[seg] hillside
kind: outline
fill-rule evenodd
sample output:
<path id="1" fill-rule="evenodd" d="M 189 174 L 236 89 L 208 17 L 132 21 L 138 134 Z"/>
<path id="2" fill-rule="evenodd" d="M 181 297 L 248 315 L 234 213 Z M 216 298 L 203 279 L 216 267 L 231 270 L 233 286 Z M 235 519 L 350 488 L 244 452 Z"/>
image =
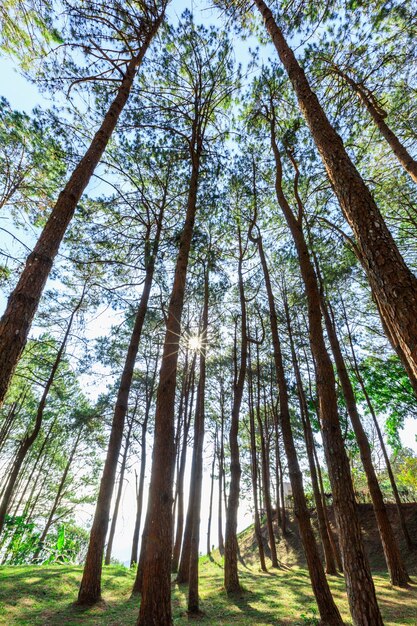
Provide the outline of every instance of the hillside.
<path id="1" fill-rule="evenodd" d="M 373 511 L 371 504 L 358 504 L 358 512 L 365 546 L 373 571 L 386 571 L 386 566 L 383 551 L 378 532 Z M 284 539 L 281 535 L 277 544 L 279 558 L 281 563 L 288 566 L 298 565 L 304 567 L 306 566 L 301 540 L 298 532 L 297 525 L 293 517 L 288 519 L 288 532 Z M 417 549 L 413 552 L 408 551 L 401 532 L 395 504 L 387 504 L 388 515 L 410 572 L 417 572 Z M 240 534 L 239 541 L 242 560 L 251 563 L 256 562 L 257 554 L 257 545 L 252 525 Z M 417 537 L 417 503 L 406 503 L 404 506 L 406 521 L 411 537 Z M 336 530 L 333 509 L 329 506 L 329 512 L 333 530 L 336 535 Z M 312 516 L 313 525 L 318 537 L 317 522 L 314 512 Z M 265 540 L 265 548 L 267 552 L 267 531 L 264 526 L 263 533 Z"/>

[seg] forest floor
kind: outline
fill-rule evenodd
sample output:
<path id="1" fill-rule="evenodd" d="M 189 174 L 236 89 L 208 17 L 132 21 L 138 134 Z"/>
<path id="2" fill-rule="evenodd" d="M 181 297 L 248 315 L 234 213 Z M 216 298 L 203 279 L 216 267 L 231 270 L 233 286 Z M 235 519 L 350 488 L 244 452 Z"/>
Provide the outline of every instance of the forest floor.
<path id="1" fill-rule="evenodd" d="M 104 602 L 95 608 L 84 609 L 74 606 L 82 571 L 81 567 L 63 565 L 59 566 L 20 566 L 0 568 L 0 624 L 26 626 L 74 626 L 80 624 L 102 626 L 134 626 L 138 613 L 138 599 L 130 599 L 130 593 L 134 576 L 133 572 L 120 566 L 104 567 L 103 592 Z M 240 573 L 245 592 L 235 597 L 228 597 L 222 587 L 222 568 L 219 560 L 205 557 L 201 559 L 201 608 L 206 614 L 197 620 L 188 619 L 186 612 L 187 589 L 173 584 L 173 602 L 174 624 L 179 626 L 195 622 L 202 625 L 223 626 L 233 625 L 252 626 L 274 625 L 279 626 L 312 626 L 317 624 L 314 599 L 306 570 L 297 566 L 262 573 L 257 568 L 241 566 Z M 385 626 L 417 626 L 417 583 L 406 590 L 392 588 L 386 573 L 376 573 L 374 578 Z M 331 577 L 332 591 L 346 624 L 350 624 L 343 577 Z"/>
<path id="2" fill-rule="evenodd" d="M 186 612 L 187 602 L 187 587 L 173 584 L 173 613 L 175 626 L 181 626 L 192 623 L 204 626 L 267 626 L 315 626 L 318 622 L 315 602 L 304 560 L 300 540 L 294 520 L 289 520 L 289 534 L 277 544 L 281 567 L 264 573 L 259 570 L 256 545 L 252 526 L 240 534 L 240 577 L 244 592 L 234 597 L 227 596 L 223 588 L 223 575 L 222 560 L 216 550 L 211 557 L 200 558 L 200 590 L 202 617 L 189 619 Z M 134 626 L 137 620 L 139 599 L 130 597 L 135 572 L 121 566 L 111 566 L 103 568 L 103 602 L 94 608 L 82 609 L 74 605 L 83 569 L 78 566 L 57 565 L 53 566 L 0 566 L 0 626 L 75 626 L 82 624 L 89 626 Z M 383 569 L 383 554 L 370 505 L 359 505 L 358 509 L 366 547 L 373 571 L 377 594 L 385 626 L 417 626 L 417 551 L 406 551 L 400 535 L 394 507 L 389 506 L 389 513 L 407 562 L 408 570 L 414 582 L 406 590 L 391 587 L 388 575 Z M 343 576 L 328 577 L 334 597 L 346 624 L 351 625 Z M 407 505 L 407 522 L 412 536 L 417 536 L 417 504 Z"/>

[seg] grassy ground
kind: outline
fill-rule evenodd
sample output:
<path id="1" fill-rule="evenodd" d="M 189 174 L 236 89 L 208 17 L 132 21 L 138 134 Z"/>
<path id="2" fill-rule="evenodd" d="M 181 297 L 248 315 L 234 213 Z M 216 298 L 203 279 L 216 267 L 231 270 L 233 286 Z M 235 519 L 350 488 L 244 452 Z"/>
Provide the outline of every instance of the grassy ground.
<path id="1" fill-rule="evenodd" d="M 82 571 L 80 567 L 56 566 L 18 566 L 0 568 L 0 624 L 26 626 L 54 625 L 59 626 L 74 626 L 80 624 L 102 626 L 135 626 L 138 610 L 138 600 L 129 598 L 134 574 L 125 568 L 112 566 L 104 568 L 103 595 L 105 602 L 100 606 L 84 610 L 73 605 Z M 222 626 L 236 625 L 249 626 L 263 626 L 269 624 L 280 626 L 298 625 L 311 626 L 317 623 L 315 616 L 315 604 L 306 570 L 300 567 L 294 567 L 278 570 L 265 574 L 252 567 L 241 567 L 241 579 L 246 591 L 236 598 L 228 598 L 222 588 L 222 568 L 218 559 L 211 562 L 206 557 L 201 559 L 201 607 L 206 615 L 197 621 L 203 625 Z M 375 574 L 376 586 L 385 626 L 417 626 L 417 584 L 413 584 L 409 590 L 392 589 L 386 573 Z M 190 624 L 186 612 L 186 588 L 173 585 L 173 608 L 175 626 Z M 335 599 L 347 624 L 351 624 L 347 608 L 347 604 L 342 576 L 330 580 Z"/>

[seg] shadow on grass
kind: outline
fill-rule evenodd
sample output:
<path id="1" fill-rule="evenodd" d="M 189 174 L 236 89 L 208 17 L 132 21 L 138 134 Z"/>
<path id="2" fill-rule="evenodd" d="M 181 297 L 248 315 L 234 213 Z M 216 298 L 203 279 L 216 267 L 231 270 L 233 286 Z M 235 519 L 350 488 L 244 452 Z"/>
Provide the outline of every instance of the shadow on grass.
<path id="1" fill-rule="evenodd" d="M 103 569 L 103 588 L 104 602 L 93 607 L 82 607 L 74 605 L 83 568 L 66 566 L 28 567 L 0 567 L 0 624 L 19 626 L 111 626 L 132 626 L 136 623 L 139 606 L 139 597 L 129 598 L 135 572 L 123 568 L 111 567 Z M 285 571 L 276 569 L 267 574 L 251 569 L 241 569 L 239 573 L 244 592 L 228 596 L 223 588 L 223 579 L 221 563 L 207 558 L 200 563 L 201 578 L 200 589 L 202 615 L 196 620 L 186 615 L 187 589 L 184 585 L 173 590 L 173 609 L 175 626 L 185 626 L 191 622 L 212 626 L 245 626 L 258 625 L 293 626 L 303 619 L 302 615 L 311 612 L 315 604 L 307 571 L 302 568 L 292 568 Z M 390 626 L 399 625 L 416 626 L 417 604 L 417 587 L 414 583 L 409 589 L 392 588 L 386 573 L 374 574 L 378 597 L 385 624 Z M 330 577 L 330 583 L 333 594 L 346 622 L 350 624 L 343 577 Z"/>
<path id="2" fill-rule="evenodd" d="M 256 608 L 253 604 L 263 600 L 264 598 L 264 594 L 247 590 L 243 590 L 243 592 L 236 594 L 227 594 L 228 603 L 235 605 L 240 611 L 246 619 L 257 623 L 262 622 L 266 624 L 277 624 L 277 620 L 276 611 Z"/>

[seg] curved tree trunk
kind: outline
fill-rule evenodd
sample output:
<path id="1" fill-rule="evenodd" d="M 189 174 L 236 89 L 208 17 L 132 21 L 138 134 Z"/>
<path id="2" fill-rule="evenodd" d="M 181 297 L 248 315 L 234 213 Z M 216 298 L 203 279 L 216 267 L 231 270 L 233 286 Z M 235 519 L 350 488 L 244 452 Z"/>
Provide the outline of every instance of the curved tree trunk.
<path id="1" fill-rule="evenodd" d="M 278 201 L 292 235 L 299 259 L 300 269 L 306 292 L 309 324 L 310 344 L 317 371 L 317 387 L 319 402 L 319 414 L 326 458 L 332 490 L 350 609 L 355 624 L 362 626 L 370 624 L 374 626 L 383 626 L 368 560 L 364 548 L 358 519 L 349 463 L 345 448 L 339 419 L 333 366 L 325 345 L 320 307 L 320 293 L 317 279 L 302 228 L 302 205 L 298 205 L 299 213 L 298 218 L 295 217 L 282 189 L 282 168 L 281 157 L 276 140 L 274 110 L 272 110 L 271 129 L 271 144 L 274 155 L 276 167 L 275 189 Z M 290 152 L 289 157 L 296 171 L 294 182 L 294 193 L 298 200 L 298 168 Z"/>
<path id="2" fill-rule="evenodd" d="M 360 255 L 372 290 L 377 295 L 382 315 L 387 321 L 413 374 L 417 376 L 417 280 L 405 263 L 385 222 L 368 188 L 356 169 L 347 152 L 340 137 L 330 123 L 315 94 L 312 90 L 305 74 L 287 43 L 270 10 L 263 0 L 255 0 L 255 4 L 260 12 L 282 63 L 288 75 L 299 102 L 300 109 L 305 118 L 322 159 L 333 188 L 346 218 L 354 233 Z"/>

